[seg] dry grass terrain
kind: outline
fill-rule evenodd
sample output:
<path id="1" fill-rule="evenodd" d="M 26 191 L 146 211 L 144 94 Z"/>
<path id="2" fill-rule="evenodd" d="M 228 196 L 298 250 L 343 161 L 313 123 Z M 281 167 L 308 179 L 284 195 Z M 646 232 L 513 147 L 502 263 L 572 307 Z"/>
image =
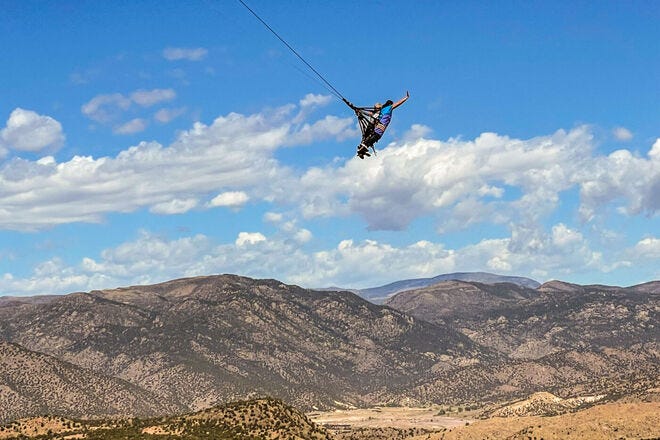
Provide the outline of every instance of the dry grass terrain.
<path id="1" fill-rule="evenodd" d="M 34 437 L 46 435 L 50 433 L 68 433 L 76 431 L 82 427 L 81 423 L 70 420 L 60 417 L 50 417 L 46 416 L 27 419 L 22 419 L 0 427 L 0 439 L 16 438 L 21 436 Z"/>
<path id="2" fill-rule="evenodd" d="M 426 439 L 431 440 L 527 440 L 580 439 L 598 440 L 639 439 L 660 439 L 660 402 L 644 402 L 624 404 L 615 403 L 600 405 L 578 412 L 549 417 L 532 416 L 528 417 L 493 418 L 477 421 L 469 425 L 438 433 L 422 436 L 412 437 L 416 440 Z"/>
<path id="3" fill-rule="evenodd" d="M 547 392 L 519 402 L 515 402 L 500 409 L 495 413 L 512 415 L 505 417 L 492 416 L 486 419 L 479 419 L 479 411 L 472 411 L 439 415 L 440 407 L 418 408 L 380 408 L 345 410 L 307 414 L 310 419 L 328 429 L 337 440 L 521 440 L 582 439 L 596 440 L 645 439 L 660 439 L 660 402 L 608 403 L 574 412 L 570 407 L 575 399 L 559 399 Z M 565 404 L 564 414 L 552 416 L 531 415 L 527 416 L 514 415 L 522 408 L 530 409 L 529 414 L 543 413 L 543 408 L 547 409 L 547 413 L 556 413 L 560 404 Z"/>
<path id="4" fill-rule="evenodd" d="M 465 425 L 465 423 L 473 420 L 467 412 L 464 417 L 457 412 L 451 415 L 446 415 L 449 408 L 437 406 L 423 408 L 397 407 L 378 407 L 366 409 L 354 409 L 312 413 L 308 414 L 308 418 L 318 424 L 329 427 L 350 426 L 355 429 L 366 428 L 381 428 L 386 427 L 402 429 L 421 428 L 428 430 L 437 430 Z"/>
<path id="5" fill-rule="evenodd" d="M 478 420 L 479 411 L 462 411 L 458 414 L 458 409 L 437 406 L 426 408 L 403 408 L 383 407 L 304 414 L 276 399 L 257 399 L 249 401 L 238 402 L 183 416 L 148 419 L 130 419 L 95 421 L 77 421 L 56 417 L 42 417 L 20 420 L 0 427 L 0 439 L 27 438 L 57 440 L 81 439 L 92 440 L 142 439 L 183 440 L 255 439 L 304 440 L 532 440 L 573 439 L 613 440 L 628 439 L 660 439 L 660 402 L 606 403 L 583 410 L 550 417 L 530 416 L 492 417 Z M 528 402 L 539 402 L 538 395 L 524 401 L 514 403 L 504 408 L 516 408 Z M 555 399 L 545 396 L 549 400 L 555 404 Z"/>

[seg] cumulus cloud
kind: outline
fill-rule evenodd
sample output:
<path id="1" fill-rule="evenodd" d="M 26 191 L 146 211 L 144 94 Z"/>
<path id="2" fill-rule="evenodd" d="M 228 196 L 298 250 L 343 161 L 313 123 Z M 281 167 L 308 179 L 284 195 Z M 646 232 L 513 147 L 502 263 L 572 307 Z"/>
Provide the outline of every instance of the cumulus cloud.
<path id="1" fill-rule="evenodd" d="M 258 231 L 241 231 L 234 238 L 222 243 L 202 234 L 171 238 L 144 231 L 135 239 L 104 250 L 99 255 L 85 257 L 75 264 L 68 265 L 56 258 L 37 265 L 31 276 L 20 278 L 8 273 L 0 274 L 0 293 L 10 294 L 63 293 L 116 286 L 153 283 L 176 278 L 219 273 L 234 273 L 259 278 L 277 278 L 285 282 L 310 287 L 339 286 L 360 288 L 377 286 L 400 279 L 429 277 L 458 270 L 467 271 L 489 270 L 497 273 L 521 275 L 527 274 L 545 282 L 548 276 L 561 277 L 592 271 L 603 273 L 618 267 L 630 266 L 634 262 L 652 261 L 660 256 L 660 240 L 651 236 L 641 240 L 628 253 L 612 254 L 607 258 L 589 244 L 582 231 L 560 222 L 548 228 L 512 226 L 509 236 L 484 239 L 452 249 L 440 241 L 423 240 L 395 245 L 386 241 L 372 240 L 338 239 L 335 243 L 319 249 L 314 247 L 314 235 L 311 230 L 300 226 L 298 219 L 270 212 L 263 220 L 277 227 L 270 236 Z M 193 206 L 194 200 L 172 203 L 171 208 Z"/>
<path id="2" fill-rule="evenodd" d="M 245 192 L 239 191 L 229 191 L 220 194 L 213 198 L 208 204 L 209 207 L 225 207 L 238 208 L 244 205 L 249 200 L 249 196 Z"/>
<path id="3" fill-rule="evenodd" d="M 480 216 L 501 206 L 498 202 L 489 200 L 494 195 L 502 197 L 504 190 L 495 183 L 523 189 L 526 198 L 519 201 L 515 214 L 531 215 L 541 207 L 544 213 L 555 206 L 551 196 L 575 184 L 568 166 L 573 167 L 576 161 L 584 162 L 589 155 L 591 135 L 585 127 L 568 132 L 561 131 L 551 136 L 523 141 L 489 133 L 483 134 L 473 141 L 452 140 L 445 142 L 421 138 L 400 144 L 391 144 L 380 150 L 377 160 L 363 161 L 352 159 L 341 167 L 311 168 L 301 178 L 305 192 L 300 195 L 303 212 L 309 217 L 319 215 L 334 215 L 338 212 L 347 211 L 362 215 L 372 229 L 403 229 L 413 220 L 423 215 L 439 214 L 441 223 L 453 218 L 452 210 L 468 214 L 469 206 L 465 204 L 468 200 Z"/>
<path id="4" fill-rule="evenodd" d="M 266 241 L 266 237 L 262 234 L 258 232 L 254 233 L 240 232 L 235 242 L 236 246 L 241 247 L 247 245 L 252 245 L 256 244 L 260 242 Z"/>
<path id="5" fill-rule="evenodd" d="M 569 131 L 560 130 L 551 135 L 522 140 L 485 132 L 474 140 L 451 139 L 444 141 L 422 138 L 381 146 L 377 159 L 366 161 L 352 159 L 341 165 L 310 168 L 301 177 L 301 191 L 297 194 L 301 210 L 308 217 L 356 213 L 363 217 L 371 229 L 402 230 L 420 216 L 431 216 L 437 218 L 439 231 L 444 232 L 481 221 L 505 224 L 511 221 L 536 222 L 552 213 L 558 206 L 562 192 L 575 188 L 580 189 L 581 199 L 580 212 L 586 221 L 592 220 L 601 207 L 617 201 L 628 216 L 643 212 L 654 213 L 660 208 L 660 166 L 655 146 L 647 158 L 639 157 L 624 149 L 605 157 L 595 154 L 591 130 L 585 125 Z"/>
<path id="6" fill-rule="evenodd" d="M 626 215 L 655 214 L 660 208 L 660 140 L 643 157 L 622 149 L 605 156 L 596 153 L 590 128 L 582 126 L 528 139 L 518 139 L 487 132 L 472 140 L 454 139 L 443 141 L 429 138 L 430 131 L 421 126 L 413 127 L 403 141 L 380 145 L 378 157 L 367 160 L 351 158 L 301 170 L 292 169 L 275 160 L 275 150 L 294 145 L 313 145 L 317 141 L 357 135 L 353 119 L 327 115 L 315 120 L 298 121 L 301 107 L 325 104 L 327 98 L 308 95 L 297 105 L 287 105 L 250 115 L 231 113 L 217 118 L 208 125 L 196 123 L 168 146 L 145 141 L 109 158 L 76 157 L 64 163 L 15 161 L 0 170 L 0 179 L 11 183 L 0 197 L 0 228 L 31 229 L 75 221 L 98 221 L 108 212 L 128 212 L 145 206 L 164 214 L 185 208 L 167 206 L 173 200 L 199 200 L 199 206 L 241 206 L 249 199 L 291 209 L 307 218 L 358 215 L 371 230 L 401 230 L 422 216 L 434 219 L 441 234 L 482 222 L 513 225 L 521 238 L 557 208 L 564 190 L 580 190 L 580 213 L 586 222 L 594 219 L 604 206 L 615 205 Z M 213 193 L 217 198 L 203 200 Z"/>
<path id="7" fill-rule="evenodd" d="M 580 213 L 584 219 L 591 221 L 603 205 L 614 203 L 618 204 L 619 211 L 627 215 L 636 215 L 642 213 L 655 214 L 660 208 L 660 157 L 656 151 L 657 141 L 648 154 L 648 158 L 640 157 L 627 150 L 618 150 L 607 156 L 596 157 L 592 158 L 592 163 L 579 172 L 579 179 L 582 202 Z"/>
<path id="8" fill-rule="evenodd" d="M 62 146 L 64 142 L 64 136 L 61 124 L 54 119 L 48 116 L 40 115 L 33 111 L 16 108 L 10 115 L 5 127 L 0 132 L 0 157 L 3 150 L 12 149 L 19 151 L 38 152 L 44 150 L 55 150 Z"/>
<path id="9" fill-rule="evenodd" d="M 208 54 L 208 50 L 204 48 L 185 48 L 169 47 L 164 49 L 162 54 L 165 59 L 169 61 L 187 60 L 188 61 L 200 61 L 204 59 Z"/>
<path id="10" fill-rule="evenodd" d="M 633 249 L 634 254 L 641 258 L 650 259 L 660 259 L 660 239 L 653 237 L 646 237 L 638 242 Z"/>
<path id="11" fill-rule="evenodd" d="M 52 158 L 47 161 L 14 160 L 0 168 L 0 181 L 4 190 L 0 193 L 0 229 L 36 230 L 64 223 L 101 221 L 104 215 L 113 212 L 129 212 L 146 206 L 159 213 L 178 212 L 189 204 L 170 206 L 172 200 L 200 199 L 200 206 L 211 206 L 219 204 L 236 207 L 245 202 L 243 195 L 254 193 L 258 199 L 267 200 L 284 198 L 297 179 L 290 169 L 281 165 L 273 156 L 274 152 L 298 136 L 299 128 L 290 122 L 297 107 L 288 105 L 251 115 L 230 114 L 216 118 L 211 124 L 195 123 L 190 130 L 182 132 L 170 146 L 164 146 L 155 142 L 143 142 L 122 151 L 115 157 L 76 156 L 67 161 L 59 163 Z M 327 132 L 320 127 L 318 133 L 306 129 L 305 135 L 312 143 L 316 137 L 327 139 Z M 228 193 L 208 205 L 204 198 L 213 193 L 218 194 Z M 141 128 L 140 123 L 136 122 L 136 129 Z"/>
<path id="12" fill-rule="evenodd" d="M 320 141 L 333 138 L 340 140 L 344 140 L 348 138 L 357 136 L 357 130 L 353 129 L 354 121 L 350 118 L 340 118 L 333 116 L 326 116 L 324 119 L 317 121 L 312 124 L 305 124 L 297 129 L 295 133 L 289 139 L 288 145 L 300 145 L 309 144 L 315 141 Z"/>
<path id="13" fill-rule="evenodd" d="M 651 149 L 648 154 L 651 159 L 655 161 L 660 161 L 660 138 L 654 142 L 654 143 Z"/>
<path id="14" fill-rule="evenodd" d="M 302 121 L 308 117 L 315 109 L 325 106 L 329 104 L 333 101 L 333 97 L 329 95 L 307 94 L 304 98 L 299 101 L 299 107 L 300 109 L 298 114 L 293 120 L 294 123 L 298 123 Z"/>
<path id="15" fill-rule="evenodd" d="M 443 245 L 426 241 L 420 241 L 400 248 L 373 240 L 356 241 L 349 239 L 344 239 L 333 249 L 319 251 L 312 254 L 312 266 L 309 271 L 292 274 L 291 278 L 296 282 L 307 286 L 342 285 L 363 287 L 377 285 L 385 280 L 391 281 L 414 277 L 427 277 L 450 271 L 456 267 L 455 251 L 445 249 Z"/>
<path id="16" fill-rule="evenodd" d="M 0 292 L 12 294 L 63 293 L 79 290 L 88 290 L 113 286 L 152 283 L 180 277 L 221 273 L 237 273 L 254 277 L 272 277 L 275 273 L 283 281 L 311 286 L 320 286 L 339 283 L 348 285 L 366 277 L 367 282 L 395 276 L 429 276 L 453 267 L 452 252 L 444 250 L 442 246 L 427 242 L 420 242 L 398 249 L 390 245 L 373 241 L 354 242 L 350 240 L 341 241 L 335 248 L 326 251 L 304 252 L 299 244 L 311 238 L 311 232 L 303 228 L 279 233 L 274 237 L 267 237 L 259 232 L 240 232 L 234 242 L 215 244 L 208 236 L 200 235 L 170 239 L 144 231 L 136 239 L 105 250 L 97 258 L 85 257 L 76 264 L 69 266 L 56 259 L 39 264 L 31 277 L 18 278 L 6 273 L 0 280 Z"/>

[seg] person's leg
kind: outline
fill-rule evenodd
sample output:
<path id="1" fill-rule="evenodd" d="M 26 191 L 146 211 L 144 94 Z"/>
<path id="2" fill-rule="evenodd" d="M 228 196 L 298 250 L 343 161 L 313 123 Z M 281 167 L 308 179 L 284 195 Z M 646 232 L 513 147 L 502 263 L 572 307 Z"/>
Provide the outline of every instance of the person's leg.
<path id="1" fill-rule="evenodd" d="M 357 148 L 357 154 L 360 158 L 364 158 L 365 155 L 370 157 L 369 148 L 371 148 L 375 151 L 373 144 L 379 140 L 381 136 L 380 134 L 373 132 L 363 138 L 361 144 Z"/>

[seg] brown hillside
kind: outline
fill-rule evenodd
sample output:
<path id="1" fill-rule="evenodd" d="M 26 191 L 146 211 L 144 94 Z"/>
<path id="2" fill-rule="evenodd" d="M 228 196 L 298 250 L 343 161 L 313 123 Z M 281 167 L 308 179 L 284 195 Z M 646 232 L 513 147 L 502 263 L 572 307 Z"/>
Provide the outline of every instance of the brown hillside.
<path id="1" fill-rule="evenodd" d="M 579 412 L 550 417 L 524 417 L 496 418 L 477 421 L 467 426 L 416 438 L 415 440 L 520 440 L 554 440 L 577 439 L 602 440 L 637 439 L 651 439 L 660 438 L 660 403 L 635 403 L 633 404 L 613 404 L 599 405 Z"/>

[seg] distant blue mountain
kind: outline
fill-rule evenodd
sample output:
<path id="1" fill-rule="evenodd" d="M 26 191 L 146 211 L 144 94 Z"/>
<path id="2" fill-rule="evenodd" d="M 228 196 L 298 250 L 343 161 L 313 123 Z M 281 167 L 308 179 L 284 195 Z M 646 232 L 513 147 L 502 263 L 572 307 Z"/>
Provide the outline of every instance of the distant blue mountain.
<path id="1" fill-rule="evenodd" d="M 388 297 L 402 291 L 426 287 L 444 281 L 448 281 L 452 280 L 456 281 L 477 282 L 485 284 L 510 283 L 529 288 L 535 289 L 542 284 L 530 278 L 511 276 L 505 276 L 482 272 L 462 272 L 458 273 L 445 274 L 430 278 L 411 279 L 398 281 L 383 286 L 357 290 L 353 289 L 344 289 L 354 291 L 364 298 L 377 303 L 384 301 Z"/>

